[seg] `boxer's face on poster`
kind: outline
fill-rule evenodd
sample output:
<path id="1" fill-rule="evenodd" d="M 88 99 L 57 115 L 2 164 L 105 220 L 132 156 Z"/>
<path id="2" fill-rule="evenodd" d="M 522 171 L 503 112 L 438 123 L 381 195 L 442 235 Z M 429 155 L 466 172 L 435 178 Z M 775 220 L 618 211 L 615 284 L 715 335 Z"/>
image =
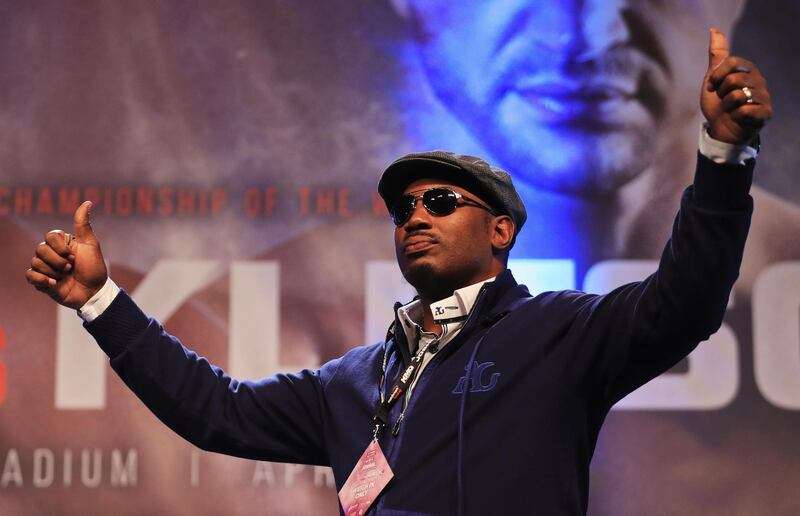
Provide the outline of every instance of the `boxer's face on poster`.
<path id="1" fill-rule="evenodd" d="M 666 134 L 676 131 L 694 136 L 698 130 L 692 119 L 697 115 L 699 90 L 707 61 L 708 29 L 714 25 L 728 32 L 741 6 L 739 1 L 664 0 L 460 0 L 412 0 L 403 3 L 425 73 L 438 98 L 473 134 L 499 164 L 538 187 L 571 193 L 592 194 L 611 192 L 646 169 Z"/>

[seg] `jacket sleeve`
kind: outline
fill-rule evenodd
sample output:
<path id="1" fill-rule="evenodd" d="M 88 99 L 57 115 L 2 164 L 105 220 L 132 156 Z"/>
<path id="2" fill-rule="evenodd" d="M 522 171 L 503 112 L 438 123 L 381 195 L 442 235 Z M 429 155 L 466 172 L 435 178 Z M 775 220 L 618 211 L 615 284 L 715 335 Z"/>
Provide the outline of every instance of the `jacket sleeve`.
<path id="1" fill-rule="evenodd" d="M 85 326 L 110 358 L 111 366 L 128 386 L 160 420 L 181 436 L 202 449 L 253 459 L 323 465 L 328 465 L 328 457 L 323 443 L 325 402 L 321 377 L 327 367 L 335 371 L 338 362 L 327 363 L 320 371 L 305 370 L 296 374 L 280 374 L 257 381 L 238 381 L 182 345 L 177 338 L 168 334 L 156 320 L 147 317 L 123 290 L 103 314 Z"/>
<path id="2" fill-rule="evenodd" d="M 597 347 L 579 354 L 589 378 L 591 392 L 601 394 L 604 407 L 609 407 L 640 386 L 667 370 L 691 352 L 697 345 L 718 330 L 722 323 L 731 290 L 738 276 L 752 211 L 752 199 L 749 192 L 755 160 L 749 160 L 743 165 L 717 164 L 699 154 L 694 184 L 684 191 L 679 211 L 674 222 L 671 237 L 664 249 L 656 272 L 641 282 L 625 285 L 603 296 L 581 296 L 579 324 Z"/>

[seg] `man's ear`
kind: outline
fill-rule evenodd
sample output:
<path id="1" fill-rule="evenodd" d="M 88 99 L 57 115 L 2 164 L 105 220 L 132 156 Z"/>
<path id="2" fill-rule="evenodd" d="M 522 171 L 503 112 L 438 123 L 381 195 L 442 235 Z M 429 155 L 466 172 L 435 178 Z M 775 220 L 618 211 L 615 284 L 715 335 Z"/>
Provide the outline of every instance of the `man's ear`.
<path id="1" fill-rule="evenodd" d="M 514 238 L 515 226 L 513 221 L 508 215 L 501 215 L 494 218 L 491 225 L 492 234 L 491 235 L 491 243 L 494 250 L 499 251 L 506 251 L 511 245 Z"/>

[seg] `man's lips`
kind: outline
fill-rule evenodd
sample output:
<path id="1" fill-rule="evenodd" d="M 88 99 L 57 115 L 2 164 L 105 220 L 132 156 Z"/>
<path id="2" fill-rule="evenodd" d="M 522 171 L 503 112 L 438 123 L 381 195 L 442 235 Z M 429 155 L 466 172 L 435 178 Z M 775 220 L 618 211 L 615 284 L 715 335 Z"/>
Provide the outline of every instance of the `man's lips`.
<path id="1" fill-rule="evenodd" d="M 636 84 L 630 80 L 609 80 L 586 83 L 570 81 L 558 82 L 549 80 L 543 81 L 532 80 L 522 81 L 515 87 L 515 92 L 537 111 L 543 119 L 552 122 L 567 122 L 578 119 L 599 117 L 603 115 L 612 113 L 626 103 L 636 99 Z"/>
<path id="2" fill-rule="evenodd" d="M 426 235 L 414 235 L 406 238 L 403 243 L 403 250 L 405 254 L 412 254 L 421 252 L 426 250 L 433 246 L 437 243 L 433 237 Z"/>
<path id="3" fill-rule="evenodd" d="M 593 96 L 597 95 L 626 96 L 631 96 L 636 93 L 638 80 L 634 77 L 620 76 L 610 76 L 594 77 L 588 80 L 570 79 L 556 75 L 546 75 L 523 78 L 515 82 L 515 89 L 522 91 L 529 91 L 546 96 Z"/>

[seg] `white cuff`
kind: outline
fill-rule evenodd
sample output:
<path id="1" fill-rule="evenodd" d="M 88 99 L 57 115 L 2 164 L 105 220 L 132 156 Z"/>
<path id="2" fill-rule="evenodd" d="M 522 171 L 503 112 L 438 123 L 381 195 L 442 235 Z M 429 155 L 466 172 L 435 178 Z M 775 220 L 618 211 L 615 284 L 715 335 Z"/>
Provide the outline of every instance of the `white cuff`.
<path id="1" fill-rule="evenodd" d="M 726 143 L 712 138 L 708 133 L 707 129 L 708 125 L 705 122 L 701 127 L 699 139 L 699 151 L 703 155 L 716 163 L 723 164 L 735 164 L 744 165 L 745 160 L 755 158 L 759 152 L 754 147 L 747 145 L 738 145 Z"/>
<path id="2" fill-rule="evenodd" d="M 108 277 L 103 287 L 78 310 L 78 314 L 85 322 L 91 322 L 102 314 L 110 305 L 120 291 L 120 288 Z"/>

